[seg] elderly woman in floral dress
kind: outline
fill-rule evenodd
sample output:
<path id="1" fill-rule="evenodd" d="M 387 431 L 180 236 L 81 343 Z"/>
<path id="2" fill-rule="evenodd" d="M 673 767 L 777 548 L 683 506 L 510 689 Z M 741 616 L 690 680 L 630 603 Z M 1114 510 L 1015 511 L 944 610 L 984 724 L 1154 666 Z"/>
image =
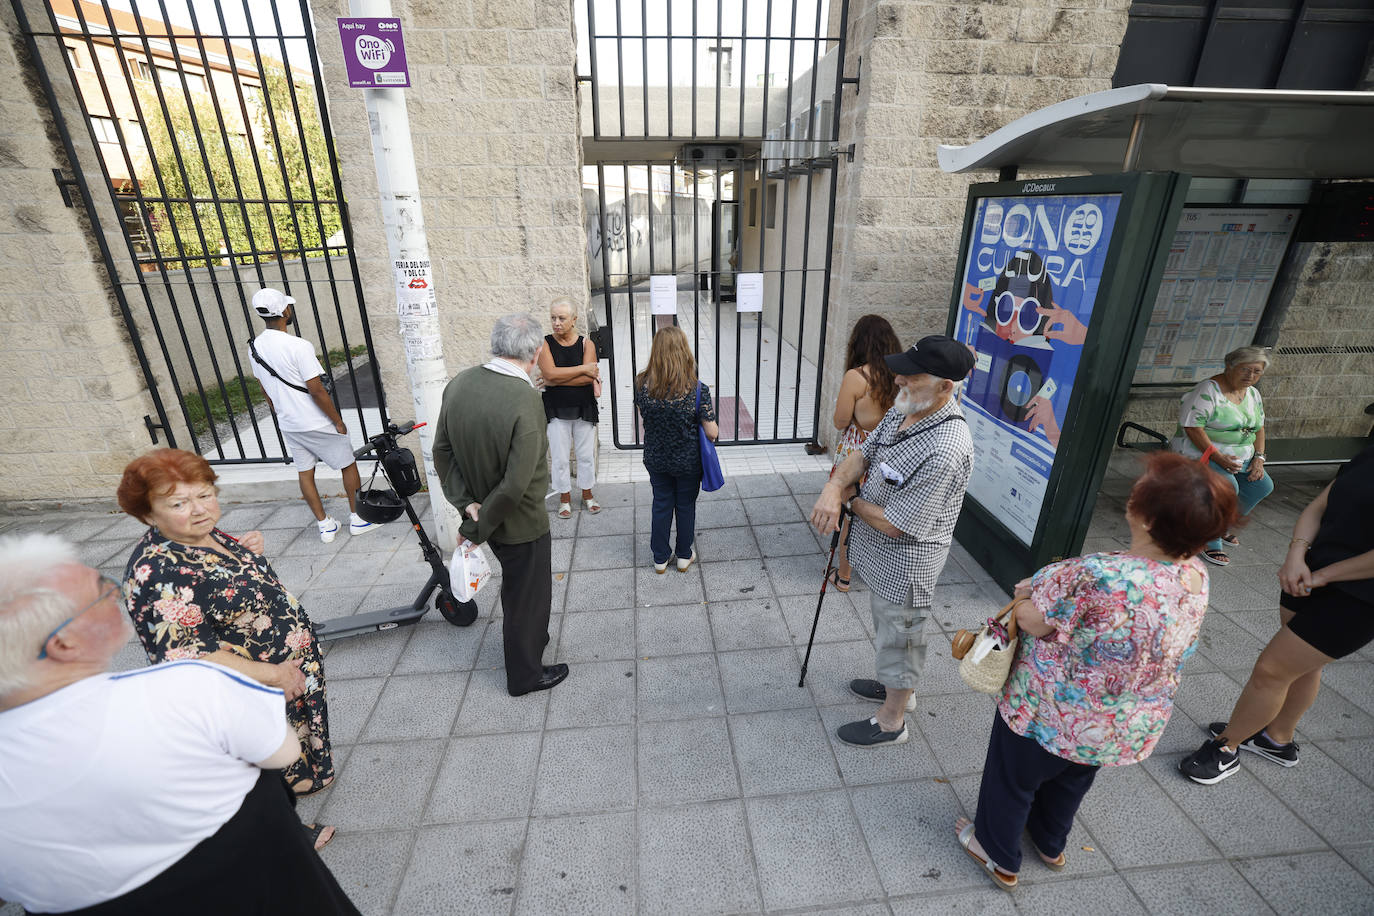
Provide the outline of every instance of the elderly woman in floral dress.
<path id="1" fill-rule="evenodd" d="M 117 495 L 121 508 L 150 527 L 135 547 L 126 567 L 124 587 L 129 615 L 151 662 L 196 658 L 217 663 L 284 692 L 288 719 L 302 743 L 302 756 L 283 771 L 286 781 L 298 796 L 324 789 L 334 778 L 322 662 L 310 619 L 261 554 L 264 544 L 261 532 L 250 532 L 238 540 L 216 528 L 220 515 L 214 471 L 200 455 L 165 447 L 140 456 L 126 467 Z M 306 825 L 319 849 L 333 837 L 333 827 Z"/>
<path id="2" fill-rule="evenodd" d="M 984 767 L 975 820 L 958 819 L 954 825 L 959 842 L 1002 889 L 1017 886 L 1023 830 L 1047 867 L 1058 872 L 1066 866 L 1064 848 L 1078 807 L 1101 768 L 1137 763 L 1150 755 L 1169 720 L 1183 662 L 1192 655 L 1208 601 L 1207 569 L 1195 556 L 1205 541 L 1224 533 L 1237 516 L 1235 489 L 1197 462 L 1169 453 L 1154 453 L 1133 489 L 1125 511 L 1132 543 L 1125 551 L 1093 554 L 1053 563 L 1017 586 L 1014 613 L 1022 639 L 998 703 Z"/>

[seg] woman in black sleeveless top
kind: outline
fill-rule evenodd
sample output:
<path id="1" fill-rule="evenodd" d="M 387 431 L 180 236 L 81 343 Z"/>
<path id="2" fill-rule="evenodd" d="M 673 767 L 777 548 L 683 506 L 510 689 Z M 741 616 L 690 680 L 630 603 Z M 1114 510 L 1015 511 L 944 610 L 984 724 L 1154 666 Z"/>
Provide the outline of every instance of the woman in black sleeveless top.
<path id="1" fill-rule="evenodd" d="M 576 445 L 578 482 L 582 485 L 582 500 L 587 511 L 596 514 L 601 508 L 594 497 L 596 424 L 598 420 L 597 402 L 601 389 L 595 345 L 577 333 L 575 313 L 571 301 L 560 297 L 550 305 L 550 315 L 553 334 L 547 335 L 538 359 L 539 368 L 545 384 L 543 394 L 548 430 L 552 485 L 560 494 L 559 518 L 571 518 L 570 448 Z"/>

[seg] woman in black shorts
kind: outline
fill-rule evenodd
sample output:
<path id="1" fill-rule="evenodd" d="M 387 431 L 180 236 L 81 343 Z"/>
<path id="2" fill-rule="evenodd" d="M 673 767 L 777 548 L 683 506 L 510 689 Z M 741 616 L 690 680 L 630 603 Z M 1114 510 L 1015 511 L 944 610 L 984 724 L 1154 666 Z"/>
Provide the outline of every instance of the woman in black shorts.
<path id="1" fill-rule="evenodd" d="M 1298 745 L 1292 740 L 1298 720 L 1316 700 L 1323 666 L 1358 651 L 1374 639 L 1374 522 L 1374 448 L 1372 444 L 1342 468 L 1337 476 L 1299 516 L 1284 564 L 1279 571 L 1281 628 L 1260 655 L 1227 724 L 1219 721 L 1208 726 L 1214 738 L 1179 763 L 1180 772 L 1197 782 L 1212 785 L 1238 770 L 1238 750 L 1244 749 L 1287 767 L 1298 763 Z"/>

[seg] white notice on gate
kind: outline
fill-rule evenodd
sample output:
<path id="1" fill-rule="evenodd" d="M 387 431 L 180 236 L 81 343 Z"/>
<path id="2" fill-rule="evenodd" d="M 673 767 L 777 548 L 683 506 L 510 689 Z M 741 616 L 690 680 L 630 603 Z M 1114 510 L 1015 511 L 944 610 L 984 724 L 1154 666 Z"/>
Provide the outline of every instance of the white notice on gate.
<path id="1" fill-rule="evenodd" d="M 651 275 L 650 280 L 650 296 L 651 314 L 658 315 L 662 314 L 671 315 L 677 314 L 677 280 L 676 275 Z"/>
<path id="2" fill-rule="evenodd" d="M 397 303 L 398 313 L 401 317 L 412 316 L 425 316 L 435 314 L 436 307 L 431 270 L 431 262 L 427 260 L 398 259 L 393 262 L 397 293 Z"/>
<path id="3" fill-rule="evenodd" d="M 737 312 L 763 312 L 763 273 L 738 273 L 736 277 Z"/>

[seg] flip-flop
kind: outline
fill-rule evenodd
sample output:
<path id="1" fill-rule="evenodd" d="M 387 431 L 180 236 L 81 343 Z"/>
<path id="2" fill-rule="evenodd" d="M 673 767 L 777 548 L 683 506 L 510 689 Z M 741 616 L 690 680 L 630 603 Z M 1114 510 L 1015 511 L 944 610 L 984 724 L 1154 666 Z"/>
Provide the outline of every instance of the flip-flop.
<path id="1" fill-rule="evenodd" d="M 588 499 L 584 499 L 583 502 L 585 510 L 591 514 L 596 514 L 600 512 L 602 507 L 601 506 L 594 497 Z"/>
<path id="2" fill-rule="evenodd" d="M 302 825 L 312 845 L 316 852 L 320 851 L 330 843 L 338 831 L 331 825 L 323 825 L 312 823 Z M 320 837 L 326 829 L 330 831 L 329 836 L 320 843 Z"/>
<path id="3" fill-rule="evenodd" d="M 827 578 L 829 582 L 833 583 L 836 589 L 841 592 L 849 592 L 851 579 L 845 578 L 841 578 L 838 574 L 838 569 L 832 569 Z"/>
<path id="4" fill-rule="evenodd" d="M 1018 885 L 1018 875 L 1002 871 L 994 862 L 972 851 L 970 844 L 973 838 L 975 825 L 969 822 L 957 834 L 958 841 L 966 853 L 983 867 L 997 886 L 1008 891 L 1014 890 Z"/>
<path id="5" fill-rule="evenodd" d="M 1218 550 L 1205 550 L 1202 554 L 1203 559 L 1215 565 L 1226 567 L 1230 562 L 1230 558 L 1224 551 Z"/>
<path id="6" fill-rule="evenodd" d="M 1229 546 L 1236 547 L 1234 546 L 1239 546 L 1239 541 L 1236 535 L 1229 532 L 1221 536 L 1221 541 Z"/>
<path id="7" fill-rule="evenodd" d="M 559 508 L 557 512 L 558 517 L 562 519 L 570 519 L 572 512 L 570 502 L 560 502 Z"/>

